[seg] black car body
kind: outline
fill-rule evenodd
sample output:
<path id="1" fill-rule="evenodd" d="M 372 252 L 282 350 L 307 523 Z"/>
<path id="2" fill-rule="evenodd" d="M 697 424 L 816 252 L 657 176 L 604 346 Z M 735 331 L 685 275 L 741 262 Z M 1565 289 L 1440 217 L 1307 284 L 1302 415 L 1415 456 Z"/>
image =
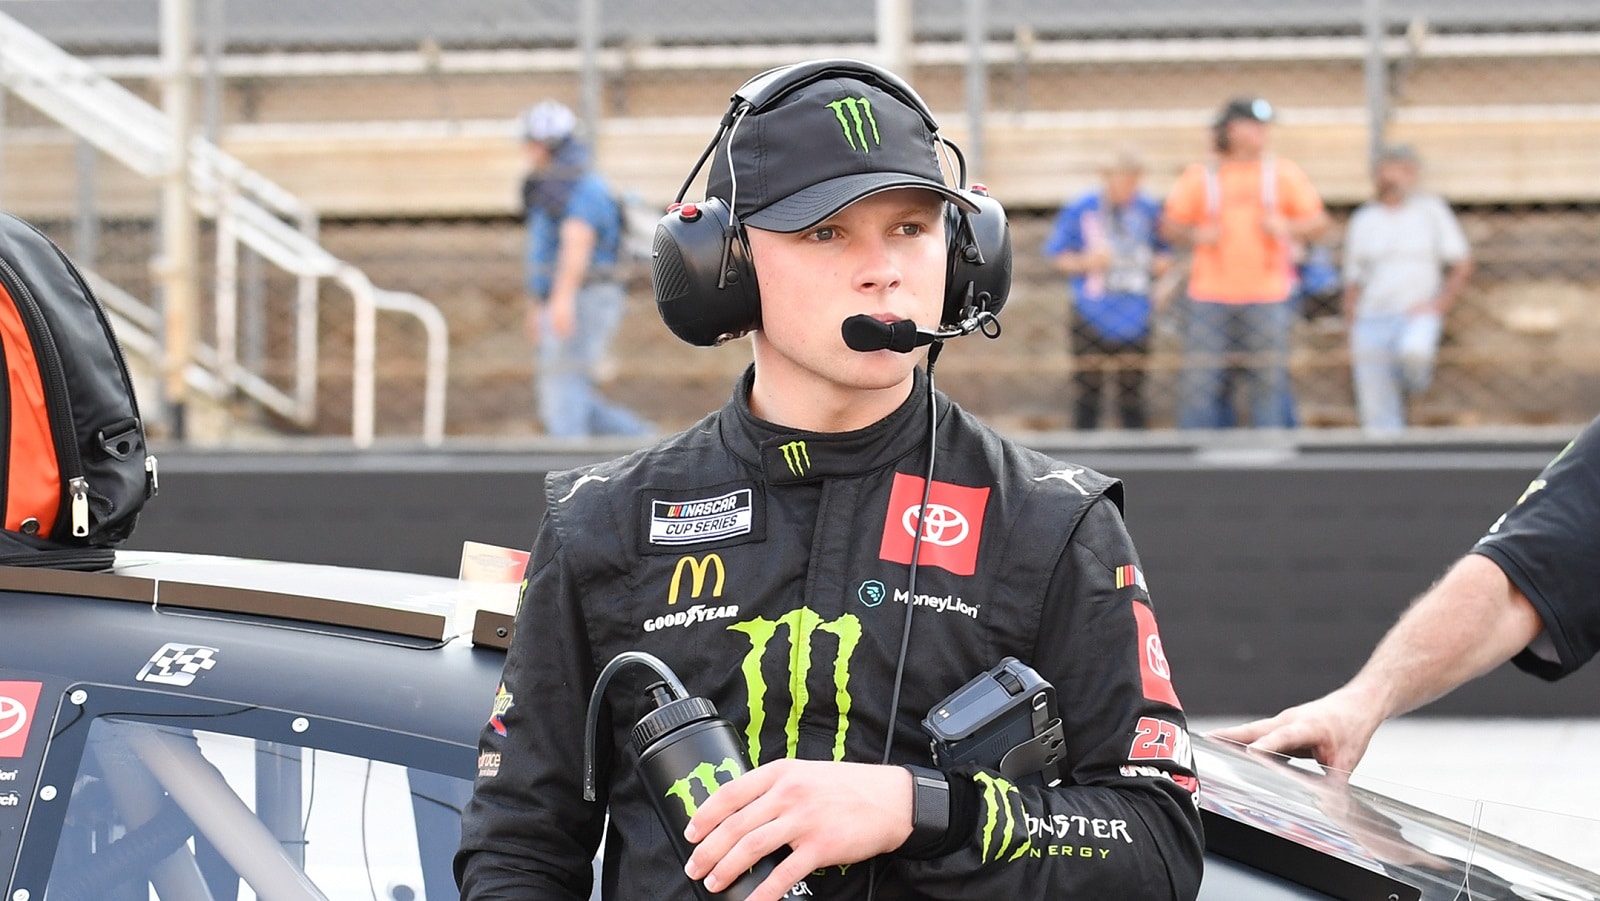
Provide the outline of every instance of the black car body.
<path id="1" fill-rule="evenodd" d="M 432 576 L 182 555 L 122 553 L 112 574 L 0 568 L 0 872 L 4 901 L 294 899 L 456 898 L 448 866 L 459 838 L 459 813 L 480 765 L 476 739 L 491 714 L 511 623 L 507 615 L 479 610 L 474 586 Z M 1600 877 L 1338 779 L 1197 737 L 1208 845 L 1204 899 L 1600 899 Z"/>

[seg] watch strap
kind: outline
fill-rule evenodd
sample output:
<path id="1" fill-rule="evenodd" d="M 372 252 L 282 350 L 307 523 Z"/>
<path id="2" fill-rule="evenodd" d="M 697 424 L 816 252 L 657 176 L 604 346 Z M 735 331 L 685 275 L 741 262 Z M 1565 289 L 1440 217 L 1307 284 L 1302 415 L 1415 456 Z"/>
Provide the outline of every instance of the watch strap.
<path id="1" fill-rule="evenodd" d="M 938 770 L 914 765 L 903 765 L 912 775 L 912 833 L 897 853 L 913 859 L 932 856 L 929 852 L 939 848 L 944 844 L 949 832 L 951 811 L 950 786 L 945 774 Z"/>

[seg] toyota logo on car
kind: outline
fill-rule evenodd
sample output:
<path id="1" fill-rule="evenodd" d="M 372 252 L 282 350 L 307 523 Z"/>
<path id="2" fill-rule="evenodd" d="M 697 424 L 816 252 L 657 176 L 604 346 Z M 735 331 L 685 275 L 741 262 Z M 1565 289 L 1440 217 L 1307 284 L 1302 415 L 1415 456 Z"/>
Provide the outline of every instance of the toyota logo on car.
<path id="1" fill-rule="evenodd" d="M 922 539 L 934 545 L 944 547 L 956 545 L 965 540 L 970 531 L 967 519 L 960 511 L 947 505 L 929 504 L 922 518 Z M 918 514 L 923 508 L 919 505 L 914 505 L 907 508 L 902 516 L 902 525 L 908 535 L 917 536 L 916 524 Z"/>

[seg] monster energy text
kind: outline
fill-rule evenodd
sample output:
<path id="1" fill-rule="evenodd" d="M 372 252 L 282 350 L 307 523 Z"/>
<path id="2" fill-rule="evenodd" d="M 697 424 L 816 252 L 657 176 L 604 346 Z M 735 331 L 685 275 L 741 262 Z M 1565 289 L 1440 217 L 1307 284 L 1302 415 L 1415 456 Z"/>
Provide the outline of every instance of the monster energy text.
<path id="1" fill-rule="evenodd" d="M 804 476 L 811 466 L 806 441 L 793 441 L 782 445 L 781 449 L 787 466 L 792 475 L 799 477 Z"/>
<path id="2" fill-rule="evenodd" d="M 847 141 L 852 149 L 862 152 L 870 152 L 867 134 L 870 128 L 871 144 L 881 145 L 881 141 L 870 101 L 864 97 L 846 97 L 828 104 L 829 108 L 833 110 Z"/>
<path id="3" fill-rule="evenodd" d="M 763 759 L 761 734 L 766 722 L 766 697 L 768 685 L 762 665 L 781 627 L 787 631 L 788 654 L 779 646 L 777 660 L 789 666 L 788 678 L 779 683 L 794 686 L 784 726 L 786 743 L 785 756 L 793 758 L 797 751 L 800 718 L 810 696 L 806 689 L 815 637 L 822 632 L 836 639 L 832 670 L 832 682 L 837 719 L 831 758 L 836 761 L 843 759 L 852 701 L 849 682 L 851 658 L 862 637 L 860 621 L 854 614 L 843 614 L 832 620 L 823 620 L 815 611 L 801 606 L 774 620 L 759 618 L 729 625 L 728 630 L 742 633 L 749 638 L 752 646 L 742 662 L 741 670 L 745 678 L 749 708 L 747 735 L 751 760 L 758 763 Z"/>

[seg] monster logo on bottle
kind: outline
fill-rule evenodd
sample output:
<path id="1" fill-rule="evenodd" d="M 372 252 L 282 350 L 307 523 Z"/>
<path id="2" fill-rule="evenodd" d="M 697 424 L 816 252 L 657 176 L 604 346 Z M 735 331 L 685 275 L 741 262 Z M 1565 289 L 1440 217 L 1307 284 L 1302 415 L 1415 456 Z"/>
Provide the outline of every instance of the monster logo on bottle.
<path id="1" fill-rule="evenodd" d="M 665 797 L 677 797 L 684 805 L 686 817 L 694 817 L 701 803 L 720 787 L 743 773 L 743 767 L 734 758 L 726 758 L 719 764 L 702 762 L 683 777 L 673 783 L 665 792 Z"/>

